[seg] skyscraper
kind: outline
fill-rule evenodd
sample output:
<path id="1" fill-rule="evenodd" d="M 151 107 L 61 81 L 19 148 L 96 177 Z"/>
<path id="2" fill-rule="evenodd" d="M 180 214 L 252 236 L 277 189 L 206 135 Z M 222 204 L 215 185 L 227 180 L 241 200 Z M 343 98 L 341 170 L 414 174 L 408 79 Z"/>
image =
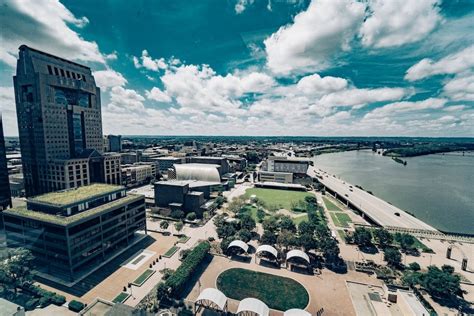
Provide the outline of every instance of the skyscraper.
<path id="1" fill-rule="evenodd" d="M 77 187 L 95 182 L 120 183 L 120 169 L 116 174 L 116 164 L 120 165 L 120 156 L 102 156 L 103 147 L 100 90 L 96 85 L 90 68 L 23 45 L 19 47 L 19 56 L 14 84 L 26 195 L 30 196 L 53 191 Z M 113 164 L 113 168 L 106 168 L 104 160 Z"/>
<path id="2" fill-rule="evenodd" d="M 3 130 L 2 118 L 0 113 L 0 210 L 6 209 L 7 207 L 11 207 L 11 194 L 9 184 L 9 178 L 7 166 L 6 155 L 5 144 Z"/>

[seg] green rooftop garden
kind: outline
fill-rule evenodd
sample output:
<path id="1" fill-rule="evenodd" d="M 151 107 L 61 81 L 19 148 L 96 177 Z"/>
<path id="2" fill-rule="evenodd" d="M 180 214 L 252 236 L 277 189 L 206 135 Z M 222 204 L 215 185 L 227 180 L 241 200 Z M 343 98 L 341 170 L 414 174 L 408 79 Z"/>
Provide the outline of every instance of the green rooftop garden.
<path id="1" fill-rule="evenodd" d="M 17 215 L 28 218 L 41 221 L 59 225 L 66 226 L 83 219 L 97 214 L 114 207 L 129 203 L 142 198 L 141 195 L 128 194 L 127 196 L 119 199 L 91 209 L 82 212 L 71 216 L 62 216 L 45 213 L 37 211 L 29 210 L 24 206 L 22 206 L 10 209 L 4 211 L 4 214 L 8 214 Z"/>
<path id="2" fill-rule="evenodd" d="M 28 200 L 32 202 L 44 203 L 55 206 L 60 207 L 81 202 L 81 201 L 93 199 L 93 198 L 108 194 L 124 188 L 124 187 L 116 185 L 112 185 L 96 183 L 90 185 L 68 190 L 48 193 L 34 197 Z"/>

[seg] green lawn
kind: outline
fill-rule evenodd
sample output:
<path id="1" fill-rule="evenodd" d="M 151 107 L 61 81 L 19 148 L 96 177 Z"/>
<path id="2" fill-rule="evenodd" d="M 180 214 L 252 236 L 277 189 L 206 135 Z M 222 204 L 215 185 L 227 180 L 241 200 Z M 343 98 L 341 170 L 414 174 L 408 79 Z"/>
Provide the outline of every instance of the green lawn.
<path id="1" fill-rule="evenodd" d="M 180 248 L 176 246 L 174 246 L 168 250 L 163 256 L 164 257 L 169 258 L 173 256 Z"/>
<path id="2" fill-rule="evenodd" d="M 265 273 L 257 272 L 245 269 L 237 268 L 233 268 L 223 272 L 218 276 L 217 283 L 217 288 L 223 292 L 227 296 L 234 299 L 239 300 L 249 297 L 260 299 L 271 308 L 282 311 L 294 308 L 304 309 L 307 305 L 309 301 L 309 296 L 307 291 L 301 284 L 294 280 L 287 278 Z"/>
<path id="3" fill-rule="evenodd" d="M 326 197 L 322 197 L 324 202 L 326 206 L 329 211 L 342 211 L 340 207 L 336 206 L 338 205 L 336 204 L 327 198 Z"/>
<path id="4" fill-rule="evenodd" d="M 122 292 L 116 296 L 113 300 L 112 302 L 115 303 L 123 303 L 130 295 L 130 294 L 123 292 Z"/>
<path id="5" fill-rule="evenodd" d="M 139 277 L 137 277 L 133 283 L 133 284 L 137 286 L 141 286 L 151 275 L 155 273 L 155 271 L 150 269 L 146 269 Z"/>
<path id="6" fill-rule="evenodd" d="M 334 224 L 339 227 L 343 227 L 345 228 L 349 227 L 349 223 L 351 223 L 352 222 L 349 216 L 349 215 L 346 214 L 342 212 L 330 212 L 330 215 L 333 220 Z"/>
<path id="7" fill-rule="evenodd" d="M 291 206 L 293 202 L 297 202 L 303 200 L 307 196 L 314 196 L 311 194 L 306 192 L 285 190 L 275 189 L 253 188 L 246 189 L 245 197 L 250 199 L 250 196 L 255 195 L 266 204 L 267 208 L 271 205 L 275 205 L 279 207 L 284 209 L 291 210 Z"/>
<path id="8" fill-rule="evenodd" d="M 344 240 L 345 242 L 345 234 L 344 230 L 337 230 L 338 235 L 339 235 L 343 242 Z"/>
<path id="9" fill-rule="evenodd" d="M 297 226 L 302 222 L 305 221 L 309 221 L 308 216 L 307 214 L 303 214 L 303 215 L 295 217 L 293 219 L 294 224 Z"/>

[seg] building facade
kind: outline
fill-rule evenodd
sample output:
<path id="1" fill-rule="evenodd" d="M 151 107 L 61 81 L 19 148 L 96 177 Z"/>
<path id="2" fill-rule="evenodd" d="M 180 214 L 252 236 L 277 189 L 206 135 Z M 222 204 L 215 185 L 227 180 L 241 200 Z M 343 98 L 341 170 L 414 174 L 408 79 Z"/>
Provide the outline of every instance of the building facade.
<path id="1" fill-rule="evenodd" d="M 137 163 L 133 165 L 128 165 L 122 166 L 122 181 L 123 185 L 129 186 L 133 186 L 145 184 L 156 178 L 156 165 L 153 163 Z"/>
<path id="2" fill-rule="evenodd" d="M 121 135 L 108 135 L 104 136 L 104 151 L 109 152 L 119 152 L 122 150 L 122 146 Z"/>
<path id="3" fill-rule="evenodd" d="M 266 164 L 266 171 L 273 172 L 288 172 L 296 174 L 306 174 L 307 171 L 310 164 L 309 160 L 305 159 L 291 158 L 291 159 L 284 157 L 268 157 Z"/>
<path id="4" fill-rule="evenodd" d="M 12 206 L 11 198 L 11 194 L 9 182 L 9 175 L 8 173 L 7 162 L 5 144 L 3 128 L 2 118 L 0 114 L 0 210 L 2 210 Z"/>
<path id="5" fill-rule="evenodd" d="M 38 271 L 42 275 L 51 276 L 70 282 L 77 280 L 86 275 L 119 252 L 123 251 L 133 244 L 137 237 L 135 233 L 140 230 L 146 231 L 145 200 L 143 196 L 139 195 L 127 194 L 124 187 L 104 184 L 94 184 L 73 189 L 44 194 L 27 200 L 27 205 L 14 208 L 4 211 L 3 215 L 6 238 L 8 247 L 25 247 L 31 250 L 37 261 Z"/>
<path id="6" fill-rule="evenodd" d="M 84 185 L 94 182 L 107 182 L 102 172 L 103 167 L 97 167 L 97 158 L 92 163 L 89 159 L 89 178 L 83 181 L 82 176 L 68 187 L 66 172 L 69 167 L 68 160 L 81 159 L 81 162 L 73 162 L 74 167 L 79 164 L 83 175 L 86 168 L 82 165 L 86 156 L 93 150 L 101 156 L 103 148 L 100 90 L 96 85 L 90 68 L 23 45 L 19 49 L 19 56 L 14 84 L 19 134 L 26 194 L 32 196 L 48 192 L 75 187 L 79 184 Z M 95 171 L 100 173 L 95 175 Z"/>

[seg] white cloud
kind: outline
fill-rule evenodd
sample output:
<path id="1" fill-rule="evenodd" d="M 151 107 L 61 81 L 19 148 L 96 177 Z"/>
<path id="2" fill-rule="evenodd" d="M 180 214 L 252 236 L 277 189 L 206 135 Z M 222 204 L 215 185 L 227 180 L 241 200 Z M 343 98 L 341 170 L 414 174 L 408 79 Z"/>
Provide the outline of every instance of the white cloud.
<path id="1" fill-rule="evenodd" d="M 445 57 L 436 62 L 430 59 L 426 58 L 422 60 L 408 69 L 405 76 L 405 80 L 414 81 L 426 78 L 431 76 L 443 74 L 459 74 L 474 67 L 474 45 L 472 45 L 458 52 Z"/>
<path id="2" fill-rule="evenodd" d="M 138 68 L 144 67 L 145 68 L 152 71 L 158 71 L 167 69 L 168 66 L 164 58 L 154 59 L 150 56 L 147 50 L 143 50 L 140 59 L 134 56 L 133 57 L 133 62 L 135 67 Z"/>
<path id="3" fill-rule="evenodd" d="M 363 46 L 372 46 L 376 48 L 392 47 L 415 42 L 420 40 L 430 33 L 438 24 L 442 19 L 440 15 L 439 0 L 421 0 L 411 1 L 408 5 L 405 0 L 369 0 L 368 4 L 371 12 L 370 16 L 364 22 L 360 30 L 360 34 Z"/>
<path id="4" fill-rule="evenodd" d="M 99 50 L 98 45 L 94 42 L 84 40 L 78 33 L 69 27 L 71 25 L 80 28 L 85 26 L 89 22 L 86 17 L 77 18 L 62 4 L 58 1 L 52 0 L 39 1 L 33 0 L 17 1 L 9 0 L 5 0 L 0 7 L 1 14 L 0 25 L 0 43 L 0 60 L 13 67 L 16 65 L 16 59 L 19 46 L 23 44 L 29 45 L 35 48 L 69 59 L 83 61 L 87 61 L 105 63 L 106 57 Z"/>
<path id="5" fill-rule="evenodd" d="M 147 99 L 152 100 L 159 102 L 171 102 L 171 99 L 165 92 L 161 91 L 158 87 L 154 87 L 150 90 L 145 92 Z"/>
<path id="6" fill-rule="evenodd" d="M 111 69 L 106 69 L 108 70 L 97 71 L 93 72 L 93 75 L 98 86 L 105 91 L 110 88 L 117 86 L 124 86 L 127 82 L 127 81 L 123 76 L 122 74 Z"/>
<path id="7" fill-rule="evenodd" d="M 235 5 L 234 9 L 236 13 L 236 14 L 240 14 L 244 11 L 246 10 L 247 6 L 252 5 L 254 2 L 254 0 L 238 0 L 236 4 Z"/>
<path id="8" fill-rule="evenodd" d="M 424 110 L 431 109 L 437 109 L 441 108 L 446 104 L 447 100 L 438 98 L 430 98 L 425 100 L 412 102 L 413 101 L 406 101 L 393 103 L 379 107 L 366 114 L 364 118 L 373 118 L 388 117 L 392 115 L 396 115 L 401 113 L 405 113 Z"/>
<path id="9" fill-rule="evenodd" d="M 312 75 L 306 76 L 300 79 L 297 85 L 298 90 L 299 90 L 306 94 L 323 94 L 337 91 L 345 89 L 348 85 L 347 80 L 342 78 L 328 76 L 321 78 L 317 73 Z"/>
<path id="10" fill-rule="evenodd" d="M 132 89 L 126 89 L 120 86 L 116 86 L 111 89 L 110 96 L 110 102 L 108 106 L 109 109 L 117 111 L 143 111 L 145 108 L 142 102 L 146 99 L 138 93 Z"/>
<path id="11" fill-rule="evenodd" d="M 328 68 L 330 60 L 342 50 L 348 50 L 350 42 L 356 33 L 364 17 L 365 4 L 349 0 L 313 0 L 306 11 L 299 13 L 294 19 L 294 23 L 281 28 L 264 41 L 267 57 L 267 63 L 269 68 L 277 74 L 287 74 L 293 72 L 307 72 Z"/>
<path id="12" fill-rule="evenodd" d="M 461 111 L 465 109 L 466 109 L 466 105 L 454 105 L 452 106 L 448 106 L 443 109 L 445 111 L 450 112 L 454 112 Z"/>
<path id="13" fill-rule="evenodd" d="M 0 112 L 2 115 L 3 131 L 6 136 L 14 136 L 18 135 L 16 112 L 15 98 L 14 91 L 13 87 L 0 87 Z"/>
<path id="14" fill-rule="evenodd" d="M 448 96 L 451 100 L 458 101 L 462 100 L 465 101 L 474 101 L 474 73 L 471 73 L 465 76 L 457 76 L 449 81 L 445 84 L 443 89 L 444 95 Z"/>

